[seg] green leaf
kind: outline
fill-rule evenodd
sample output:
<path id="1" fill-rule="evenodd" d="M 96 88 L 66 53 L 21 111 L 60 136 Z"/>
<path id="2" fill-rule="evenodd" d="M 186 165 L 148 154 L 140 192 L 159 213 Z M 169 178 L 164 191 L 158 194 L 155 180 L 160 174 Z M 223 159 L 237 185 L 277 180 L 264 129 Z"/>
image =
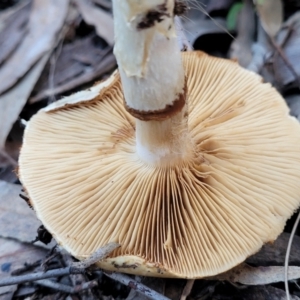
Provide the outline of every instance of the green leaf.
<path id="1" fill-rule="evenodd" d="M 237 3 L 235 3 L 230 9 L 227 15 L 227 19 L 226 21 L 227 25 L 227 29 L 230 31 L 232 31 L 236 29 L 237 25 L 237 21 L 239 13 L 241 10 L 243 6 L 243 3 L 239 2 Z"/>

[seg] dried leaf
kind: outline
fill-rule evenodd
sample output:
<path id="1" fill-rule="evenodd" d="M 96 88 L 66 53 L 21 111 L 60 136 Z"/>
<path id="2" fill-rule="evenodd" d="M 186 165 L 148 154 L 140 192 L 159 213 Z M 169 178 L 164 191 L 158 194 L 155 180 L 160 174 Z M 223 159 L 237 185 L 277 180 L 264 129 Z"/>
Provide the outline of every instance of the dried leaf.
<path id="1" fill-rule="evenodd" d="M 240 283 L 246 285 L 262 285 L 280 282 L 284 282 L 284 266 L 256 267 L 252 267 L 244 263 L 234 268 L 229 271 L 219 275 L 211 277 L 208 279 L 215 280 L 227 281 L 235 283 Z M 294 266 L 289 266 L 288 279 L 291 280 L 295 280 L 300 278 L 300 267 Z"/>
<path id="2" fill-rule="evenodd" d="M 281 27 L 283 20 L 283 8 L 282 1 L 280 0 L 254 0 L 255 5 L 257 10 L 263 27 L 270 37 L 275 37 L 275 36 Z"/>
<path id="3" fill-rule="evenodd" d="M 96 68 L 101 62 L 103 58 L 104 50 L 94 43 L 94 40 L 96 36 L 93 34 L 86 37 L 79 39 L 74 40 L 74 42 L 65 44 L 62 47 L 61 52 L 57 59 L 55 63 L 55 70 L 53 75 L 53 88 L 64 84 L 82 74 L 87 73 Z M 49 89 L 49 80 L 51 65 L 51 60 L 47 65 L 40 78 L 33 92 L 33 96 L 44 91 Z"/>
<path id="4" fill-rule="evenodd" d="M 75 0 L 76 3 L 86 23 L 90 25 L 95 26 L 97 34 L 105 40 L 108 44 L 112 46 L 114 44 L 114 40 L 113 21 L 112 16 L 99 8 L 93 4 L 90 0 Z"/>
<path id="5" fill-rule="evenodd" d="M 5 28 L 6 30 L 6 23 L 9 18 L 27 5 L 33 1 L 30 0 L 22 0 L 24 1 L 20 1 L 15 5 L 8 9 L 6 9 L 3 11 L 0 10 L 0 32 L 2 32 Z"/>
<path id="6" fill-rule="evenodd" d="M 12 56 L 3 66 L 0 70 L 0 94 L 13 86 L 19 79 L 23 77 L 34 64 L 46 53 L 52 48 L 56 41 L 57 35 L 62 27 L 68 10 L 69 0 L 62 1 L 60 0 L 46 0 L 42 1 L 38 0 L 34 0 L 31 14 L 28 26 L 28 30 L 29 34 L 25 37 L 22 43 Z"/>
<path id="7" fill-rule="evenodd" d="M 21 192 L 21 186 L 19 185 L 11 184 L 0 180 L 0 237 L 11 238 L 15 239 L 22 242 L 30 242 L 35 239 L 36 235 L 37 228 L 42 224 L 37 218 L 33 210 L 29 208 L 25 201 L 18 196 Z"/>
<path id="8" fill-rule="evenodd" d="M 224 288 L 214 293 L 212 299 L 218 299 L 223 300 L 227 299 L 229 300 L 233 299 L 252 300 L 286 300 L 286 294 L 284 290 L 270 286 L 249 286 L 247 287 L 243 286 L 243 287 L 239 289 L 235 289 L 229 288 L 227 289 L 231 292 L 226 293 L 226 296 L 224 296 Z M 291 295 L 290 298 L 292 300 L 300 300 L 300 298 L 296 296 Z"/>
<path id="9" fill-rule="evenodd" d="M 0 56 L 0 65 L 9 57 L 21 42 L 24 36 L 26 35 L 27 29 L 26 23 L 28 22 L 30 10 L 31 6 L 29 1 L 27 4 L 9 16 L 3 23 L 3 29 L 0 33 L 0 43 L 1 47 Z"/>
<path id="10" fill-rule="evenodd" d="M 0 96 L 0 149 L 3 148 L 7 137 L 14 123 L 17 119 L 25 104 L 31 92 L 43 69 L 49 57 L 49 52 L 34 66 L 18 84 L 7 92 Z"/>
<path id="11" fill-rule="evenodd" d="M 220 0 L 216 1 L 209 1 L 207 6 L 205 7 L 206 11 L 210 14 L 215 11 L 225 10 L 228 11 L 233 3 L 234 3 L 234 0 Z"/>
<path id="12" fill-rule="evenodd" d="M 297 12 L 288 19 L 284 24 L 278 34 L 276 38 L 277 43 L 282 49 L 284 54 L 287 59 L 292 65 L 296 73 L 300 76 L 300 54 L 299 50 L 300 40 L 300 12 Z M 295 82 L 296 78 L 295 77 L 287 66 L 278 52 L 275 52 L 272 60 L 275 77 L 278 82 L 282 85 L 287 85 Z"/>
<path id="13" fill-rule="evenodd" d="M 42 91 L 35 96 L 31 98 L 29 102 L 32 104 L 45 98 L 58 94 L 60 94 L 78 87 L 79 86 L 90 82 L 98 79 L 106 73 L 110 72 L 116 67 L 116 63 L 115 58 L 111 52 L 105 56 L 97 66 L 93 69 L 79 76 L 78 76 L 71 80 L 61 85 L 54 88 Z"/>
<path id="14" fill-rule="evenodd" d="M 37 260 L 45 258 L 47 251 L 41 248 L 31 245 L 25 244 L 9 239 L 5 239 L 0 237 L 0 280 L 8 277 L 11 272 L 24 266 L 24 263 L 32 263 L 37 261 Z M 12 299 L 13 293 L 16 289 L 17 286 L 9 286 L 5 287 L 0 287 L 0 300 L 8 300 Z"/>

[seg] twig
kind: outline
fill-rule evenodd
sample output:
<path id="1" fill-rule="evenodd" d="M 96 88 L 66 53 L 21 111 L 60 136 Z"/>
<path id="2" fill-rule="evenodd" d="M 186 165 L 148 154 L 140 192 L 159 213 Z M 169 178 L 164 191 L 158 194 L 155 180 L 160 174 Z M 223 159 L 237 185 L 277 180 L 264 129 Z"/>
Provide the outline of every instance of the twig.
<path id="1" fill-rule="evenodd" d="M 48 278 L 58 277 L 71 274 L 76 274 L 84 272 L 86 267 L 87 268 L 93 264 L 97 261 L 104 258 L 111 252 L 121 245 L 114 243 L 109 243 L 99 249 L 83 262 L 77 262 L 68 267 L 52 270 L 45 272 L 41 272 L 8 278 L 0 281 L 0 287 L 3 286 L 13 285 L 22 283 L 35 281 Z"/>
<path id="2" fill-rule="evenodd" d="M 45 280 L 40 280 L 36 281 L 36 284 L 58 291 L 69 294 L 73 294 L 74 293 L 74 289 L 70 286 L 63 284 L 58 283 L 48 279 L 43 279 Z"/>
<path id="3" fill-rule="evenodd" d="M 140 293 L 141 293 L 151 299 L 156 300 L 170 300 L 170 299 L 146 286 L 141 283 L 139 283 L 128 276 L 120 273 L 111 273 L 103 272 L 103 274 L 110 278 L 119 282 L 135 290 Z M 98 273 L 99 275 L 99 272 L 95 272 Z"/>
<path id="4" fill-rule="evenodd" d="M 300 220 L 300 212 L 299 212 L 296 220 L 293 227 L 289 240 L 286 253 L 284 269 L 285 273 L 284 284 L 285 282 L 285 288 L 286 292 L 287 300 L 290 300 L 289 288 L 288 283 L 288 275 L 289 259 L 292 243 L 294 236 Z"/>
<path id="5" fill-rule="evenodd" d="M 12 277 L 13 276 L 17 276 L 23 273 L 27 272 L 32 269 L 40 266 L 41 262 L 41 260 L 39 260 L 35 262 L 30 264 L 26 263 L 25 262 L 24 267 L 22 267 L 11 272 Z"/>
<path id="6" fill-rule="evenodd" d="M 40 280 L 36 281 L 37 284 L 46 287 L 51 288 L 51 289 L 59 291 L 70 294 L 74 294 L 80 292 L 84 290 L 90 289 L 95 287 L 98 285 L 98 281 L 97 280 L 93 280 L 80 285 L 74 287 L 70 287 L 70 286 L 49 280 L 45 279 L 46 280 Z"/>
<path id="7" fill-rule="evenodd" d="M 297 83 L 299 88 L 300 88 L 300 79 L 298 75 L 293 66 L 285 55 L 282 49 L 271 36 L 270 39 L 271 43 L 274 48 L 278 53 L 286 65 L 287 67 L 293 75 Z"/>
<path id="8" fill-rule="evenodd" d="M 104 258 L 111 252 L 121 245 L 114 243 L 110 243 L 101 248 L 92 254 L 89 258 L 82 262 L 72 263 L 70 267 L 62 268 L 45 272 L 41 272 L 8 278 L 0 281 L 0 287 L 5 286 L 18 284 L 28 282 L 36 281 L 38 284 L 52 288 L 65 293 L 75 293 L 87 289 L 89 289 L 97 285 L 97 281 L 95 280 L 73 287 L 68 286 L 57 283 L 50 280 L 43 280 L 41 279 L 53 278 L 73 274 L 78 274 L 78 272 L 81 272 L 96 262 Z M 158 300 L 171 300 L 148 287 L 134 280 L 130 277 L 126 275 L 118 273 L 111 273 L 103 272 L 106 276 L 123 284 L 145 295 L 151 299 Z M 102 271 L 95 271 L 94 273 L 98 276 L 102 275 Z"/>
<path id="9" fill-rule="evenodd" d="M 79 262 L 75 262 L 70 265 L 71 269 L 72 272 L 76 274 L 76 273 L 80 273 L 92 265 L 108 256 L 111 252 L 120 247 L 120 244 L 113 242 L 112 242 L 100 248 L 96 251 L 88 258 L 84 260 Z"/>
<path id="10" fill-rule="evenodd" d="M 90 289 L 97 286 L 98 284 L 98 280 L 91 280 L 93 281 L 83 283 L 83 284 L 75 286 L 73 289 L 74 289 L 74 293 L 77 293 L 84 290 L 89 289 Z"/>
<path id="11" fill-rule="evenodd" d="M 95 281 L 87 282 L 73 288 L 67 286 L 57 285 L 53 282 L 45 281 L 41 281 L 42 279 L 53 278 L 72 274 L 76 274 L 77 268 L 71 267 L 62 268 L 45 272 L 41 272 L 8 278 L 0 281 L 0 287 L 4 286 L 13 285 L 29 282 L 35 281 L 39 284 L 44 285 L 62 291 L 64 288 L 64 292 L 71 293 L 71 291 L 75 293 L 81 291 L 85 289 L 89 289 L 95 286 Z M 130 277 L 126 275 L 118 273 L 109 273 L 103 272 L 106 276 L 123 284 L 145 295 L 151 299 L 158 300 L 171 300 L 148 287 L 142 284 L 137 282 Z M 94 272 L 99 276 L 103 273 L 99 271 Z"/>
<path id="12" fill-rule="evenodd" d="M 50 66 L 48 82 L 49 90 L 53 90 L 55 86 L 54 82 L 54 78 L 56 67 L 57 61 L 61 53 L 63 44 L 64 42 L 64 38 L 65 34 L 59 38 L 59 40 L 58 45 L 51 55 L 50 62 Z M 52 103 L 52 102 L 56 101 L 55 94 L 52 94 L 50 97 L 49 101 L 48 99 L 48 104 Z"/>
<path id="13" fill-rule="evenodd" d="M 30 209 L 34 209 L 33 208 L 30 202 L 30 199 L 26 196 L 20 193 L 19 196 L 20 198 L 24 200 Z"/>
<path id="14" fill-rule="evenodd" d="M 57 245 L 55 245 L 51 250 L 49 256 L 45 259 L 44 260 L 41 265 L 41 267 L 44 272 L 48 270 L 49 268 L 49 263 L 55 258 L 61 254 L 59 253 L 61 252 L 57 251 Z"/>
<path id="15" fill-rule="evenodd" d="M 48 278 L 58 277 L 71 274 L 70 269 L 70 267 L 65 267 L 67 268 L 63 268 L 52 270 L 45 272 L 40 272 L 18 276 L 8 278 L 0 280 L 0 287 L 18 284 L 35 281 Z"/>
<path id="16" fill-rule="evenodd" d="M 77 288 L 77 286 L 85 284 L 88 280 L 86 275 L 84 274 L 74 274 L 70 276 L 70 281 L 71 279 L 72 286 Z M 95 297 L 93 291 L 91 290 L 86 290 L 85 293 L 81 293 L 81 300 L 97 300 L 97 297 Z M 66 264 L 67 265 L 71 265 L 72 262 L 73 264 L 73 260 L 71 256 L 65 253 L 63 253 L 62 256 L 63 259 Z"/>
<path id="17" fill-rule="evenodd" d="M 190 294 L 192 290 L 195 280 L 193 279 L 189 280 L 187 280 L 186 284 L 183 290 L 180 300 L 186 300 L 186 299 Z"/>

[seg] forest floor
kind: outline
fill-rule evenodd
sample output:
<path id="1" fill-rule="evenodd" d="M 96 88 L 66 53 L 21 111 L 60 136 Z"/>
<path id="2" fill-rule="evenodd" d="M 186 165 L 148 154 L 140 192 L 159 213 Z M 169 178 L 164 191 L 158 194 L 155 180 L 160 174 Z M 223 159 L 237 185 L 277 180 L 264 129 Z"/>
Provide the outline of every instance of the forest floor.
<path id="1" fill-rule="evenodd" d="M 60 273 L 50 278 L 28 279 L 34 273 L 40 274 L 47 270 L 65 270 L 73 260 L 71 256 L 57 248 L 54 241 L 45 244 L 40 241 L 33 242 L 41 225 L 34 212 L 27 206 L 25 194 L 16 173 L 25 123 L 40 109 L 57 100 L 90 86 L 95 82 L 107 78 L 117 67 L 113 52 L 114 43 L 112 5 L 111 0 L 1 0 L 0 5 L 0 282 L 22 275 L 24 280 L 0 287 L 0 300 L 23 299 L 66 299 L 70 300 L 117 299 L 187 299 L 191 300 L 216 299 L 273 300 L 286 299 L 285 276 L 285 261 L 289 240 L 292 244 L 289 259 L 289 285 L 290 299 L 300 299 L 300 231 L 296 228 L 295 235 L 291 240 L 291 233 L 296 220 L 297 213 L 288 221 L 284 231 L 274 243 L 265 245 L 257 254 L 248 258 L 245 263 L 219 277 L 197 280 L 151 278 L 107 273 L 92 268 L 81 274 Z M 259 74 L 279 91 L 289 106 L 291 115 L 300 120 L 300 1 L 263 0 L 259 1 L 245 0 L 187 0 L 188 11 L 179 19 L 179 33 L 183 50 L 200 50 L 214 56 L 237 60 L 241 66 Z M 39 239 L 48 242 L 47 232 L 39 231 Z"/>

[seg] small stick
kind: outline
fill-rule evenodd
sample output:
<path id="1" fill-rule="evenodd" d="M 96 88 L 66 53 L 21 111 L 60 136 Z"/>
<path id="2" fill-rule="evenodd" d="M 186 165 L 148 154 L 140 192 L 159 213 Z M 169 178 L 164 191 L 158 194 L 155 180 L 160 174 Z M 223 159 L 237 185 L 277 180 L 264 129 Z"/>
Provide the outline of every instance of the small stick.
<path id="1" fill-rule="evenodd" d="M 87 268 L 96 262 L 104 258 L 111 252 L 120 246 L 119 244 L 115 243 L 109 243 L 99 249 L 88 258 L 85 261 L 72 263 L 70 267 L 60 268 L 61 269 L 50 270 L 46 272 L 39 272 L 31 274 L 28 274 L 20 276 L 12 277 L 0 280 L 0 287 L 5 286 L 18 284 L 22 283 L 35 281 L 48 278 L 58 277 L 71 274 L 76 274 L 84 272 L 86 268 Z"/>
<path id="2" fill-rule="evenodd" d="M 186 284 L 183 290 L 180 300 L 186 300 L 186 299 L 190 294 L 192 290 L 195 280 L 193 279 L 191 280 L 187 280 Z"/>
<path id="3" fill-rule="evenodd" d="M 130 277 L 126 275 L 119 273 L 109 273 L 103 272 L 103 274 L 110 278 L 119 282 L 135 290 L 140 293 L 150 298 L 148 299 L 159 300 L 170 300 L 170 299 L 146 286 L 136 281 Z"/>
<path id="4" fill-rule="evenodd" d="M 44 279 L 54 277 L 58 277 L 71 274 L 70 271 L 70 267 L 65 267 L 67 268 L 63 268 L 52 270 L 45 272 L 39 272 L 35 273 L 12 277 L 0 280 L 0 287 L 18 284 L 35 281 L 42 279 Z"/>
<path id="5" fill-rule="evenodd" d="M 275 38 L 270 37 L 270 40 L 272 45 L 278 53 L 279 55 L 282 59 L 287 67 L 294 77 L 295 80 L 298 85 L 299 88 L 300 86 L 300 80 L 299 76 L 293 66 L 290 62 L 288 58 L 286 56 L 282 48 L 278 45 L 274 39 Z"/>
<path id="6" fill-rule="evenodd" d="M 74 274 L 69 276 L 73 287 L 77 288 L 80 285 L 86 284 L 88 280 L 86 275 L 84 274 Z M 84 292 L 86 293 L 81 293 L 81 300 L 97 300 L 98 297 L 95 297 L 95 296 L 92 290 L 88 290 Z M 74 262 L 71 256 L 67 254 L 62 254 L 63 261 L 67 264 L 65 265 L 69 265 Z"/>
<path id="7" fill-rule="evenodd" d="M 93 280 L 77 286 L 73 287 L 55 282 L 54 281 L 45 279 L 46 280 L 40 280 L 36 281 L 37 284 L 42 286 L 46 287 L 65 293 L 70 294 L 74 294 L 80 292 L 84 290 L 93 288 L 97 286 L 98 285 L 98 281 L 97 280 Z"/>
<path id="8" fill-rule="evenodd" d="M 35 262 L 30 264 L 26 263 L 25 262 L 24 267 L 22 267 L 11 272 L 12 277 L 13 276 L 17 276 L 21 274 L 29 271 L 29 270 L 40 266 L 41 262 L 41 260 L 39 260 Z"/>
<path id="9" fill-rule="evenodd" d="M 120 244 L 113 242 L 112 242 L 100 248 L 96 251 L 88 258 L 82 261 L 72 263 L 70 266 L 72 273 L 81 273 L 85 271 L 85 269 L 86 269 L 92 265 L 108 256 L 111 252 L 120 247 Z"/>
<path id="10" fill-rule="evenodd" d="M 30 202 L 30 199 L 26 196 L 20 193 L 19 196 L 21 199 L 25 200 L 26 204 L 28 205 L 30 209 L 34 209 L 33 208 Z"/>
<path id="11" fill-rule="evenodd" d="M 57 245 L 55 245 L 51 250 L 49 256 L 44 259 L 45 260 L 41 263 L 41 267 L 44 272 L 45 272 L 49 269 L 49 265 L 53 259 L 57 257 L 62 254 L 57 250 Z"/>
<path id="12" fill-rule="evenodd" d="M 83 283 L 83 284 L 75 286 L 74 288 L 73 286 L 74 292 L 75 293 L 77 293 L 84 290 L 93 288 L 97 286 L 98 286 L 98 280 L 91 280 L 93 281 Z"/>
<path id="13" fill-rule="evenodd" d="M 36 283 L 37 284 L 54 290 L 62 292 L 68 294 L 72 294 L 74 293 L 74 289 L 70 286 L 63 284 L 58 283 L 48 279 L 43 279 L 45 280 L 37 280 Z"/>

